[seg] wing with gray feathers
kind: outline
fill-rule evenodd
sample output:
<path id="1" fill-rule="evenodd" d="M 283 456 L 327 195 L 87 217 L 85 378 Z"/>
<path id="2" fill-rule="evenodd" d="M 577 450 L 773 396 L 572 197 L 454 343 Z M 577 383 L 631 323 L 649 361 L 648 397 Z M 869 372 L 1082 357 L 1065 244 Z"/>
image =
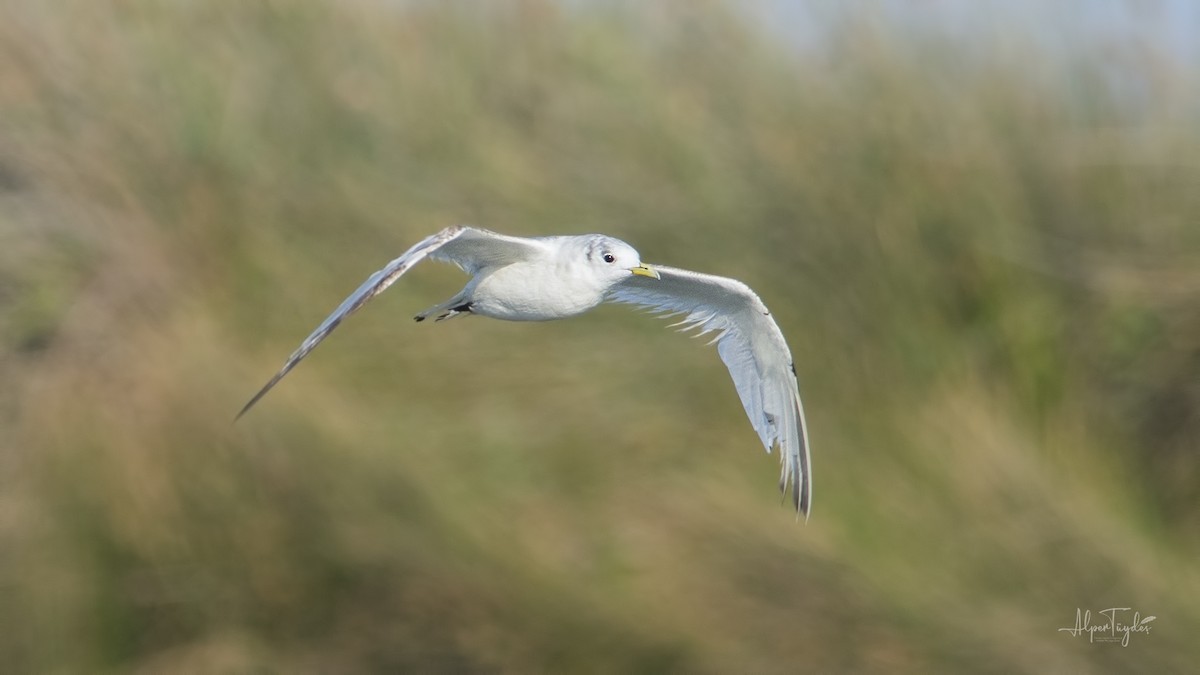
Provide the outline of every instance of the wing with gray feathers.
<path id="1" fill-rule="evenodd" d="M 543 249 L 535 240 L 507 236 L 470 226 L 456 225 L 445 229 L 424 239 L 372 275 L 311 333 L 288 359 L 280 371 L 266 383 L 240 411 L 235 419 L 240 418 L 253 406 L 347 317 L 387 288 L 415 265 L 427 257 L 454 263 L 467 272 L 473 274 L 484 267 L 508 264 L 529 258 Z"/>
<path id="2" fill-rule="evenodd" d="M 760 298 L 745 284 L 736 280 L 651 264 L 662 278 L 657 280 L 634 275 L 610 292 L 609 300 L 642 306 L 669 316 L 683 316 L 677 324 L 683 330 L 698 329 L 700 335 L 715 331 L 718 352 L 729 371 L 748 417 L 768 452 L 778 445 L 781 463 L 780 490 L 786 494 L 790 484 L 793 507 L 808 516 L 811 497 L 811 478 L 807 431 L 792 358 L 784 337 Z"/>

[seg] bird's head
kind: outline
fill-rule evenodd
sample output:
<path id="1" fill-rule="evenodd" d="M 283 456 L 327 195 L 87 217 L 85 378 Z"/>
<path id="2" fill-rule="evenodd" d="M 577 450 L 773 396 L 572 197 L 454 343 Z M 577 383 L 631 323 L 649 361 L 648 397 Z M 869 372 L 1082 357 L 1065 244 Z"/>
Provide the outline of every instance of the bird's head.
<path id="1" fill-rule="evenodd" d="M 597 236 L 589 242 L 586 251 L 587 263 L 602 278 L 613 284 L 626 280 L 631 274 L 659 280 L 660 276 L 657 271 L 641 262 L 639 253 L 630 245 L 620 240 L 605 236 Z"/>

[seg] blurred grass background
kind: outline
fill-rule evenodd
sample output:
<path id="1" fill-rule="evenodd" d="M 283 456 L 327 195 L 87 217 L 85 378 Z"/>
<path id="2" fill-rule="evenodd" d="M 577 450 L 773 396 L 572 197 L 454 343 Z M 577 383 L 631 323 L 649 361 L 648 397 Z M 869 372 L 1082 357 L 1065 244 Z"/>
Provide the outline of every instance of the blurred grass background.
<path id="1" fill-rule="evenodd" d="M 898 24 L 869 3 L 805 5 L 820 37 L 797 48 L 731 3 L 233 2 L 12 2 L 0 8 L 0 655 L 4 672 L 1185 672 L 1197 663 L 1200 407 L 1200 106 L 1197 71 L 1142 32 L 1073 43 L 1069 23 L 1054 46 L 1019 32 Z M 236 427 L 230 418 L 314 326 L 371 272 L 429 232 L 460 221 L 519 235 L 606 232 L 633 242 L 646 260 L 739 277 L 760 291 L 790 340 L 808 410 L 816 478 L 813 519 L 800 525 L 775 494 L 776 458 L 763 456 L 717 354 L 619 306 L 566 322 L 526 325 L 477 320 L 415 326 L 409 316 L 457 291 L 464 277 L 446 266 L 420 268 L 355 317 Z M 1117 606 L 1158 616 L 1125 648 L 1069 637 L 1076 610 Z"/>

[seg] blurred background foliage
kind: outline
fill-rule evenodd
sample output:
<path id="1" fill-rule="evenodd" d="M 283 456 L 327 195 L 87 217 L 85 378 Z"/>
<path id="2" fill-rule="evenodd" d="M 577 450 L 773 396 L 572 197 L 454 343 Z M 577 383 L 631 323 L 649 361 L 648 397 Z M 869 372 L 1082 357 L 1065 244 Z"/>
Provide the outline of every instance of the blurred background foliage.
<path id="1" fill-rule="evenodd" d="M 1200 106 L 1197 69 L 1142 32 L 1076 40 L 1069 14 L 1051 43 L 1014 29 L 898 22 L 903 4 L 806 4 L 811 39 L 798 46 L 733 3 L 175 1 L 7 1 L 0 10 L 0 657 L 5 672 L 1182 672 L 1196 667 L 1200 480 Z M 759 290 L 791 342 L 811 425 L 816 482 L 813 519 L 799 524 L 775 494 L 776 460 L 763 455 L 715 351 L 620 307 L 549 325 L 468 320 L 416 327 L 408 317 L 458 290 L 463 276 L 440 265 L 419 269 L 355 317 L 236 427 L 231 417 L 318 321 L 367 275 L 426 234 L 458 221 L 522 235 L 605 232 L 630 240 L 648 260 L 738 277 Z M 1077 610 L 1127 606 L 1159 619 L 1125 648 L 1066 635 Z"/>

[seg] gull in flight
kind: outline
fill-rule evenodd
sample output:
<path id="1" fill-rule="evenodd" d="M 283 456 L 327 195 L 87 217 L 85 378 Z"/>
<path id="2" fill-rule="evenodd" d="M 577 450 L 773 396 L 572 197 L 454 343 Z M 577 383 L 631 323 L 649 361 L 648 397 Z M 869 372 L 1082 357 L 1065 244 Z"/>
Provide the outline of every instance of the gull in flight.
<path id="1" fill-rule="evenodd" d="M 510 236 L 459 224 L 429 236 L 372 275 L 303 341 L 283 366 L 237 414 L 239 419 L 345 319 L 426 258 L 453 263 L 472 276 L 464 288 L 450 299 L 414 316 L 418 322 L 434 316 L 436 321 L 472 314 L 512 321 L 544 321 L 576 316 L 607 301 L 641 306 L 666 316 L 681 316 L 680 330 L 698 329 L 698 335 L 714 332 L 718 354 L 729 370 L 745 410 L 768 453 L 778 445 L 781 463 L 780 491 L 790 495 L 794 509 L 808 517 L 811 495 L 811 479 L 807 433 L 792 356 L 781 332 L 760 298 L 741 281 L 663 266 L 642 264 L 638 251 L 625 242 L 601 234 L 523 238 Z"/>

